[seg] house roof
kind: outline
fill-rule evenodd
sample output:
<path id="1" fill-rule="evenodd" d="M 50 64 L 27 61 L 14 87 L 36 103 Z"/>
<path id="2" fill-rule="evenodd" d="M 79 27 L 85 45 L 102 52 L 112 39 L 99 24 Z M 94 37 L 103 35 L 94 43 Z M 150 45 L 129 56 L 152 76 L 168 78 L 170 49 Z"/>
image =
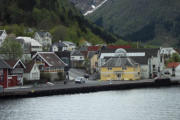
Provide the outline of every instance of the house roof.
<path id="1" fill-rule="evenodd" d="M 35 61 L 31 61 L 31 62 L 25 64 L 26 66 L 26 68 L 24 72 L 26 73 L 30 73 L 35 63 Z"/>
<path id="2" fill-rule="evenodd" d="M 44 61 L 45 62 L 50 66 L 63 67 L 64 67 L 68 64 L 66 64 L 53 52 L 37 52 L 33 57 L 33 59 L 37 56 L 41 57 Z"/>
<path id="3" fill-rule="evenodd" d="M 4 68 L 11 69 L 11 66 L 7 64 L 4 60 L 0 59 L 0 68 L 3 69 Z"/>
<path id="4" fill-rule="evenodd" d="M 126 52 L 129 53 L 139 53 L 144 52 L 145 53 L 145 57 L 149 58 L 153 56 L 153 57 L 157 57 L 158 53 L 158 51 L 161 49 L 157 48 L 129 48 L 124 50 L 128 51 Z M 102 48 L 101 51 L 101 53 L 115 53 L 116 49 Z"/>
<path id="5" fill-rule="evenodd" d="M 131 58 L 125 57 L 113 57 L 108 60 L 107 61 L 104 65 L 101 66 L 106 67 L 116 67 L 131 66 L 132 67 L 136 65 L 137 63 L 133 60 Z"/>
<path id="6" fill-rule="evenodd" d="M 5 61 L 10 67 L 14 69 L 19 63 L 24 67 L 22 68 L 26 68 L 26 67 L 20 59 L 18 60 L 5 60 Z"/>
<path id="7" fill-rule="evenodd" d="M 59 52 L 55 52 L 55 53 L 59 58 L 63 57 L 67 57 L 70 58 L 70 54 L 72 54 L 68 51 L 63 51 Z"/>
<path id="8" fill-rule="evenodd" d="M 81 52 L 79 50 L 75 50 L 71 52 L 71 56 L 83 56 Z"/>
<path id="9" fill-rule="evenodd" d="M 35 46 L 42 47 L 42 46 L 39 42 L 34 39 L 33 39 L 30 37 L 18 37 L 15 39 L 19 39 L 24 40 L 25 43 L 30 43 L 32 45 L 30 46 Z"/>
<path id="10" fill-rule="evenodd" d="M 62 42 L 57 42 L 53 44 L 53 46 L 56 45 L 54 46 L 61 47 L 67 47 L 67 45 L 66 45 Z"/>
<path id="11" fill-rule="evenodd" d="M 136 56 L 134 57 L 129 57 L 131 58 L 138 63 L 142 65 L 147 65 L 148 63 L 148 57 L 144 56 Z"/>
<path id="12" fill-rule="evenodd" d="M 97 51 L 102 47 L 99 46 L 88 46 L 88 51 Z"/>
<path id="13" fill-rule="evenodd" d="M 171 62 L 173 63 L 168 63 L 167 67 L 170 68 L 176 68 L 179 64 L 180 66 L 180 62 Z"/>
<path id="14" fill-rule="evenodd" d="M 113 49 L 124 48 L 128 49 L 126 48 L 131 48 L 131 46 L 129 45 L 124 46 L 120 45 L 108 45 L 107 48 L 109 49 Z"/>

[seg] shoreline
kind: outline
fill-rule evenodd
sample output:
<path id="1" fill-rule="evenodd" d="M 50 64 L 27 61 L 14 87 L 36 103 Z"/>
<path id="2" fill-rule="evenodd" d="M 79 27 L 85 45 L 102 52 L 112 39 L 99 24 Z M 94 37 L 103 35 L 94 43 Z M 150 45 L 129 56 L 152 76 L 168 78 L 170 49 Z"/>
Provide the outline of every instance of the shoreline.
<path id="1" fill-rule="evenodd" d="M 103 82 L 101 81 L 97 83 L 93 84 L 76 84 L 58 85 L 43 87 L 38 87 L 26 88 L 18 89 L 6 90 L 2 93 L 0 93 L 0 98 L 4 98 L 7 99 L 12 98 L 10 99 L 20 98 L 39 97 L 57 95 L 73 94 L 86 93 L 97 92 L 102 91 L 121 90 L 135 89 L 142 88 L 154 88 L 171 86 L 175 86 L 179 85 L 179 82 L 177 81 L 166 82 L 156 83 L 154 81 L 146 80 L 140 80 L 138 81 L 113 81 L 112 83 L 105 81 L 107 82 Z"/>

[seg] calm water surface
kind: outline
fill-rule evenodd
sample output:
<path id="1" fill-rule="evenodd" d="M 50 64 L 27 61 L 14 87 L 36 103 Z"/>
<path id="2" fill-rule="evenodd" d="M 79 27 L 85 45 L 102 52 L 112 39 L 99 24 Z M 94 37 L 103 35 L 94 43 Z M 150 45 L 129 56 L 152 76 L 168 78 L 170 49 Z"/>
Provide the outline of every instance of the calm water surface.
<path id="1" fill-rule="evenodd" d="M 146 89 L 141 89 L 121 91 L 113 91 L 92 93 L 86 94 L 64 95 L 46 97 L 30 98 L 10 100 L 0 100 L 0 120 L 180 120 L 180 87 L 172 87 L 170 88 Z"/>

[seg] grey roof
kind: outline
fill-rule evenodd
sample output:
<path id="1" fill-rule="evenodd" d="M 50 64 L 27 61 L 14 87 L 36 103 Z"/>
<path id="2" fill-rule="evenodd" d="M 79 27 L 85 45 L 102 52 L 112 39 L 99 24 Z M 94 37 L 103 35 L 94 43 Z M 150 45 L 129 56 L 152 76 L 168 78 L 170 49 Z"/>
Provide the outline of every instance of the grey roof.
<path id="1" fill-rule="evenodd" d="M 55 45 L 59 47 L 68 47 L 62 42 L 57 42 L 52 45 Z"/>
<path id="2" fill-rule="evenodd" d="M 7 64 L 4 60 L 0 59 L 0 68 L 3 69 L 4 68 L 11 69 L 10 65 Z"/>
<path id="3" fill-rule="evenodd" d="M 71 56 L 83 56 L 81 52 L 79 50 L 75 50 L 71 52 Z"/>
<path id="4" fill-rule="evenodd" d="M 131 58 L 138 63 L 142 65 L 147 65 L 148 63 L 148 57 L 146 56 L 142 57 L 144 56 L 137 56 L 135 57 L 129 57 Z"/>
<path id="5" fill-rule="evenodd" d="M 131 58 L 125 57 L 114 57 L 110 58 L 104 65 L 101 66 L 106 67 L 121 67 L 128 66 L 133 67 L 138 64 L 133 60 Z"/>
<path id="6" fill-rule="evenodd" d="M 55 53 L 49 52 L 39 52 L 34 56 L 37 57 L 35 56 L 40 55 L 43 59 L 43 61 L 44 59 L 46 63 L 51 66 L 60 67 L 65 67 L 66 65 Z"/>

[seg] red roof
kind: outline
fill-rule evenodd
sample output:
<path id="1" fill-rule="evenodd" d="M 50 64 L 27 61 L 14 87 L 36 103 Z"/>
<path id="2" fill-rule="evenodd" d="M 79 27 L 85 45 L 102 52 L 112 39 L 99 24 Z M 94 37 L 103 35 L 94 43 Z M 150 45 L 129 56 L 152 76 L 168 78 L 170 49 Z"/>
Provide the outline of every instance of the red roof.
<path id="1" fill-rule="evenodd" d="M 98 51 L 100 48 L 100 46 L 88 46 L 88 51 Z"/>
<path id="2" fill-rule="evenodd" d="M 180 66 L 180 62 L 171 62 L 173 63 L 168 63 L 168 66 L 166 67 L 171 68 L 176 68 L 179 64 Z"/>
<path id="3" fill-rule="evenodd" d="M 131 48 L 131 46 L 129 45 L 124 46 L 118 45 L 108 45 L 107 48 L 112 49 L 125 48 L 123 49 Z"/>

